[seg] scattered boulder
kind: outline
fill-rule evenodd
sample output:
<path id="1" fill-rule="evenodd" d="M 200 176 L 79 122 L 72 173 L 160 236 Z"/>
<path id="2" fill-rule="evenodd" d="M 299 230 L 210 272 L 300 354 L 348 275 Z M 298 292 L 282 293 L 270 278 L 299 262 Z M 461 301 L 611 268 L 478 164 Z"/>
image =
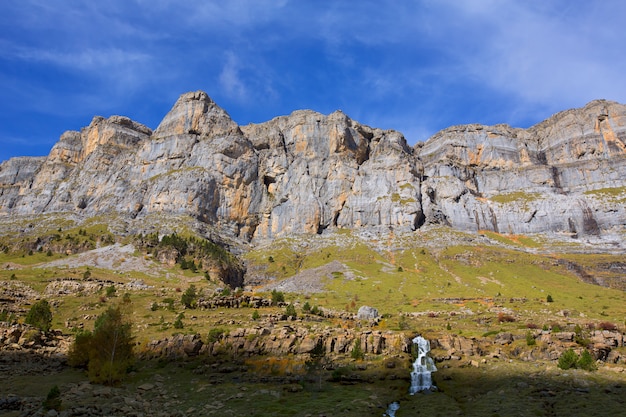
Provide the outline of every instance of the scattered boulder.
<path id="1" fill-rule="evenodd" d="M 370 320 L 375 319 L 379 317 L 379 313 L 377 309 L 373 307 L 367 306 L 361 306 L 358 311 L 357 314 L 357 319 L 362 320 Z"/>

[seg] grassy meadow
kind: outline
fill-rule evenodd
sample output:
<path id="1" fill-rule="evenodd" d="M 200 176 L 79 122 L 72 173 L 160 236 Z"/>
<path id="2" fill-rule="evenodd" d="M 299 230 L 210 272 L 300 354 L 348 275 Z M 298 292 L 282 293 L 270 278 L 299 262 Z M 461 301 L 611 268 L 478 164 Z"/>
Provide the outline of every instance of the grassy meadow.
<path id="1" fill-rule="evenodd" d="M 479 338 L 506 332 L 524 335 L 529 328 L 588 327 L 609 321 L 623 331 L 626 324 L 626 296 L 623 276 L 606 265 L 623 263 L 623 255 L 606 252 L 584 254 L 576 242 L 552 242 L 545 237 L 502 235 L 490 232 L 468 235 L 439 226 L 408 234 L 389 233 L 363 236 L 343 229 L 327 235 L 292 237 L 249 248 L 244 257 L 248 269 L 262 274 L 262 284 L 245 287 L 244 292 L 269 298 L 272 287 L 287 279 L 315 281 L 314 290 L 285 293 L 286 301 L 295 304 L 300 315 L 304 303 L 341 312 L 355 313 L 363 304 L 377 308 L 382 317 L 377 329 L 436 337 L 453 334 Z M 388 359 L 369 354 L 363 361 L 347 358 L 341 366 L 351 378 L 333 382 L 333 368 L 325 371 L 321 382 L 303 374 L 303 359 L 289 357 L 268 366 L 269 358 L 230 358 L 237 366 L 227 372 L 220 371 L 224 358 L 204 358 L 181 362 L 140 362 L 120 389 L 129 394 L 147 382 L 162 381 L 167 390 L 146 394 L 166 409 L 176 409 L 187 415 L 217 415 L 300 416 L 335 415 L 349 416 L 382 415 L 390 401 L 399 400 L 401 407 L 396 416 L 413 415 L 617 415 L 624 407 L 626 373 L 615 371 L 616 365 L 601 365 L 597 372 L 557 369 L 555 361 L 540 360 L 529 362 L 491 358 L 475 365 L 463 360 L 440 362 L 434 378 L 439 392 L 408 396 L 410 361 L 408 357 L 393 358 L 394 367 L 387 367 Z M 210 297 L 224 284 L 208 278 L 202 273 L 160 264 L 143 252 L 121 253 L 118 259 L 106 260 L 96 253 L 86 259 L 66 252 L 7 249 L 33 237 L 10 236 L 3 238 L 7 248 L 0 255 L 0 279 L 4 288 L 26 294 L 23 305 L 12 312 L 14 320 L 23 321 L 32 297 L 25 288 L 50 301 L 53 311 L 53 327 L 69 334 L 82 329 L 92 329 L 95 318 L 109 306 L 126 300 L 138 350 L 149 341 L 180 333 L 199 334 L 205 339 L 212 329 L 229 330 L 260 325 L 252 318 L 256 310 L 261 317 L 282 312 L 279 307 L 201 310 L 184 308 L 180 296 L 193 284 L 200 297 Z M 94 221 L 85 226 L 56 222 L 47 230 L 38 229 L 39 237 L 62 248 L 70 243 L 86 250 L 109 246 L 113 235 L 104 224 Z M 65 385 L 87 380 L 80 372 L 65 368 L 60 374 L 43 376 L 15 375 L 0 391 L 0 397 L 11 393 L 43 395 L 53 380 Z M 86 282 L 105 281 L 101 289 L 67 294 L 47 294 L 48 285 L 59 280 Z M 353 325 L 334 319 L 323 319 L 318 325 L 323 328 Z M 329 265 L 341 265 L 336 269 L 312 275 L 313 269 Z M 139 279 L 147 289 L 129 289 L 124 286 Z M 526 348 L 520 340 L 507 349 Z M 182 328 L 173 325 L 182 312 Z M 119 239 L 120 245 L 132 243 L 132 238 Z M 503 312 L 512 320 L 498 320 Z M 52 261 L 65 263 L 51 267 Z"/>

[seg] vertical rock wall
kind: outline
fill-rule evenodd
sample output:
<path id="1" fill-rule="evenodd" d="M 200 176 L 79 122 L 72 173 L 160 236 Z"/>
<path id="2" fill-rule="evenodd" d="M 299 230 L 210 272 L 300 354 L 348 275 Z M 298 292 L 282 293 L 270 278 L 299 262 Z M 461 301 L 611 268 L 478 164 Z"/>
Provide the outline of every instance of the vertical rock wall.
<path id="1" fill-rule="evenodd" d="M 326 116 L 312 111 L 299 111 L 263 123 L 240 127 L 202 91 L 183 94 L 155 131 L 122 116 L 96 117 L 82 132 L 65 132 L 47 158 L 15 158 L 0 164 L 0 216 L 70 211 L 86 217 L 110 212 L 137 219 L 152 213 L 188 214 L 217 227 L 222 234 L 247 240 L 268 239 L 295 233 L 320 233 L 330 228 L 393 228 L 412 231 L 425 223 L 443 223 L 467 231 L 487 229 L 507 233 L 564 232 L 573 236 L 597 235 L 626 223 L 626 106 L 606 101 L 593 101 L 583 108 L 562 112 L 527 130 L 501 126 L 464 125 L 448 128 L 410 149 L 401 133 L 362 126 L 339 111 Z"/>

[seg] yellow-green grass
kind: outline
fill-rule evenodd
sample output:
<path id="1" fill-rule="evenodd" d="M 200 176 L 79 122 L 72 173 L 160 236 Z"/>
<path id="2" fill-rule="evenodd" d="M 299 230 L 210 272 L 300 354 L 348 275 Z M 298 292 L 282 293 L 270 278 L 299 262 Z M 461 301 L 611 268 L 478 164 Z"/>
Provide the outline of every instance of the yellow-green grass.
<path id="1" fill-rule="evenodd" d="M 463 282 L 468 284 L 470 288 L 481 290 L 486 295 L 499 295 L 506 298 L 526 298 L 531 302 L 524 306 L 525 309 L 549 309 L 555 311 L 562 309 L 574 310 L 591 317 L 599 318 L 602 311 L 597 304 L 609 304 L 618 316 L 626 314 L 624 303 L 626 296 L 623 292 L 585 283 L 564 267 L 554 263 L 553 259 L 516 251 L 496 248 L 456 247 L 447 249 L 441 262 L 452 272 L 461 277 Z M 455 261 L 454 256 L 468 253 L 479 254 L 477 262 L 469 265 L 463 262 Z M 554 303 L 543 304 L 549 294 L 554 298 Z M 622 300 L 616 305 L 616 300 Z M 482 280 L 478 277 L 488 278 Z"/>
<path id="2" fill-rule="evenodd" d="M 602 199 L 607 200 L 613 203 L 626 203 L 626 187 L 608 187 L 594 190 L 587 191 L 583 194 L 597 197 Z"/>
<path id="3" fill-rule="evenodd" d="M 497 203 L 504 204 L 515 202 L 522 202 L 526 203 L 541 199 L 543 194 L 537 193 L 529 193 L 521 191 L 506 193 L 494 195 L 488 198 L 492 201 Z"/>
<path id="4" fill-rule="evenodd" d="M 435 251 L 412 246 L 402 250 L 375 250 L 364 244 L 356 244 L 351 247 L 316 248 L 312 253 L 303 253 L 302 269 L 338 260 L 350 268 L 353 278 L 349 279 L 350 274 L 337 274 L 326 281 L 326 293 L 312 295 L 309 303 L 340 310 L 356 311 L 360 305 L 373 305 L 383 314 L 392 314 L 430 311 L 457 312 L 469 307 L 476 314 L 501 305 L 531 319 L 542 312 L 545 318 L 564 310 L 571 316 L 600 320 L 610 317 L 621 323 L 626 313 L 624 292 L 585 283 L 551 256 L 532 254 L 500 247 L 454 246 Z M 294 255 L 290 245 L 284 245 L 273 257 L 276 264 L 293 262 Z M 588 255 L 589 264 L 614 258 Z M 457 303 L 446 300 L 455 298 L 466 299 Z M 547 303 L 547 295 L 552 296 L 553 302 Z"/>
<path id="5" fill-rule="evenodd" d="M 565 253 L 554 256 L 563 261 L 571 262 L 574 265 L 579 266 L 582 270 L 591 275 L 598 281 L 603 281 L 605 285 L 617 289 L 626 290 L 626 279 L 622 271 L 624 268 L 612 268 L 611 265 L 623 265 L 626 263 L 623 254 L 580 254 Z"/>
<path id="6" fill-rule="evenodd" d="M 49 246 L 65 248 L 71 250 L 78 250 L 95 249 L 97 244 L 102 244 L 103 240 L 112 244 L 116 238 L 109 232 L 106 224 L 95 223 L 84 227 L 74 227 L 72 222 L 72 227 L 65 229 L 61 227 L 56 228 L 52 227 L 45 229 L 41 227 L 37 233 L 31 233 L 24 235 L 16 234 L 0 237 L 1 241 L 10 247 L 16 245 L 19 247 L 33 247 L 38 240 Z M 25 249 L 14 251 L 13 247 L 9 253 L 0 253 L 0 262 L 9 261 L 24 265 L 32 265 L 38 263 L 49 262 L 56 259 L 67 256 L 66 253 L 57 253 L 53 251 L 48 252 L 43 246 L 37 251 Z"/>
<path id="7" fill-rule="evenodd" d="M 557 312 L 566 310 L 569 317 L 562 320 L 605 320 L 622 324 L 626 315 L 626 300 L 624 292 L 584 283 L 553 256 L 532 254 L 496 246 L 485 247 L 454 245 L 447 248 L 430 248 L 422 245 L 427 239 L 408 240 L 404 237 L 389 236 L 388 241 L 361 241 L 347 232 L 337 236 L 344 242 L 330 239 L 328 246 L 312 244 L 313 240 L 286 239 L 273 246 L 252 251 L 247 256 L 248 262 L 264 265 L 281 278 L 335 261 L 345 264 L 349 270 L 344 273 L 336 273 L 324 280 L 326 292 L 311 295 L 306 299 L 311 305 L 355 312 L 362 305 L 371 305 L 387 316 L 382 323 L 383 328 L 400 329 L 399 313 L 419 313 L 420 317 L 409 317 L 403 325 L 416 330 L 429 328 L 441 330 L 448 324 L 466 334 L 479 335 L 494 328 L 514 329 L 527 322 L 543 324 L 555 318 Z M 184 310 L 180 304 L 180 296 L 192 282 L 204 294 L 210 294 L 220 283 L 208 281 L 201 275 L 175 268 L 162 268 L 162 275 L 154 276 L 139 272 L 118 273 L 104 269 L 90 268 L 91 278 L 114 281 L 119 288 L 115 298 L 102 301 L 103 293 L 80 296 L 55 296 L 54 326 L 62 327 L 67 319 L 80 319 L 88 329 L 92 324 L 92 319 L 111 303 L 119 302 L 124 292 L 121 285 L 133 279 L 141 279 L 153 289 L 131 292 L 133 323 L 142 341 L 165 337 L 175 332 L 198 332 L 205 335 L 213 327 L 244 327 L 251 324 L 252 309 L 228 310 Z M 36 268 L 26 265 L 21 269 L 0 271 L 0 280 L 11 280 L 11 276 L 42 293 L 51 280 L 62 278 L 82 278 L 88 268 Z M 609 263 L 621 259 L 614 255 L 558 255 L 585 268 L 592 268 L 599 263 Z M 517 319 L 515 323 L 496 323 L 497 308 L 512 309 Z M 173 329 L 173 322 L 181 311 L 185 312 L 184 329 Z M 175 299 L 174 311 L 166 310 L 163 303 L 166 298 Z M 306 301 L 300 294 L 287 294 L 288 301 Z M 475 323 L 478 317 L 485 317 L 488 324 L 479 326 Z M 2 254 L 4 261 L 15 262 L 17 258 Z M 425 312 L 441 312 L 441 316 L 429 317 Z M 429 230 L 430 234 L 446 232 L 442 230 Z M 150 308 L 155 301 L 158 307 L 155 312 Z M 546 302 L 549 294 L 555 302 Z M 83 315 L 92 318 L 86 321 L 82 320 Z M 265 314 L 279 310 L 270 308 Z M 468 308 L 473 315 L 465 314 Z M 275 262 L 268 262 L 271 255 Z"/>
<path id="8" fill-rule="evenodd" d="M 506 245 L 510 245 L 519 247 L 536 248 L 540 248 L 544 246 L 538 239 L 529 237 L 524 235 L 520 235 L 502 234 L 491 231 L 485 231 L 481 231 L 481 233 L 493 240 L 502 243 Z"/>
<path id="9" fill-rule="evenodd" d="M 287 300 L 354 312 L 361 305 L 376 306 L 384 317 L 377 329 L 403 330 L 408 336 L 420 333 L 432 338 L 451 333 L 477 338 L 488 332 L 509 331 L 524 335 L 528 324 L 583 324 L 588 321 L 611 321 L 623 328 L 626 311 L 625 292 L 584 283 L 562 261 L 572 262 L 598 274 L 598 265 L 621 261 L 619 255 L 539 255 L 509 248 L 519 241 L 518 237 L 502 237 L 513 242 L 506 247 L 462 245 L 454 242 L 477 237 L 440 228 L 433 228 L 409 237 L 390 234 L 379 241 L 360 240 L 347 231 L 338 232 L 336 240 L 286 239 L 251 252 L 246 256 L 249 263 L 265 266 L 280 279 L 334 261 L 343 262 L 350 270 L 325 279 L 326 292 L 305 297 L 299 294 L 287 294 Z M 621 409 L 623 375 L 601 370 L 595 373 L 557 370 L 554 363 L 537 361 L 529 363 L 488 358 L 476 368 L 464 361 L 447 361 L 433 377 L 441 392 L 407 396 L 410 363 L 402 358 L 395 369 L 377 369 L 383 362 L 382 358 L 371 357 L 364 372 L 354 368 L 350 371 L 368 383 L 344 385 L 329 382 L 327 371 L 320 390 L 315 381 L 304 379 L 299 389 L 298 384 L 244 382 L 259 369 L 269 369 L 271 376 L 284 377 L 284 370 L 302 370 L 302 358 L 291 357 L 270 359 L 263 357 L 250 358 L 245 364 L 249 371 L 231 374 L 203 373 L 197 369 L 210 369 L 213 359 L 207 357 L 193 362 L 139 363 L 136 372 L 124 385 L 131 393 L 144 382 L 153 382 L 156 372 L 164 377 L 169 396 L 177 395 L 179 411 L 193 406 L 199 414 L 209 410 L 204 406 L 222 404 L 216 415 L 339 415 L 350 416 L 381 415 L 389 401 L 401 400 L 399 415 L 496 415 L 549 415 L 556 414 L 591 415 L 598 412 L 618 415 Z M 97 268 L 90 268 L 91 278 L 114 281 L 118 287 L 117 297 L 106 297 L 105 293 L 50 297 L 53 308 L 53 328 L 64 328 L 66 320 L 92 330 L 94 318 L 109 306 L 122 303 L 124 292 L 120 285 L 139 277 L 153 289 L 129 292 L 131 303 L 124 306 L 131 321 L 139 351 L 151 340 L 169 337 L 175 333 L 199 333 L 205 339 L 213 328 L 228 330 L 258 325 L 252 318 L 253 309 L 184 310 L 180 302 L 181 294 L 193 283 L 199 291 L 209 295 L 218 284 L 177 266 L 163 269 L 158 277 L 135 271 L 119 273 Z M 70 277 L 80 279 L 88 268 L 34 268 L 34 264 L 51 260 L 43 254 L 33 254 L 36 261 L 14 270 L 0 269 L 0 280 L 11 281 L 11 276 L 41 292 L 52 279 Z M 35 383 L 35 377 L 12 378 L 10 383 L 28 393 L 28 384 Z M 516 321 L 498 323 L 498 310 L 512 311 Z M 51 379 L 42 379 L 34 395 L 46 396 Z M 353 326 L 350 321 L 325 320 L 319 326 Z M 1 262 L 17 263 L 18 255 L 0 255 Z M 502 349 L 509 354 L 517 347 L 526 348 L 522 340 Z M 173 323 L 180 312 L 184 314 L 182 329 L 175 329 Z M 279 308 L 258 309 L 261 316 L 281 312 Z M 449 246 L 431 244 L 431 239 L 447 239 Z M 174 299 L 173 310 L 166 308 L 166 298 Z M 80 375 L 67 375 L 68 382 L 80 379 Z M 556 314 L 564 310 L 569 311 L 569 317 Z M 554 301 L 548 304 L 546 296 L 551 295 Z"/>
<path id="10" fill-rule="evenodd" d="M 4 263 L 14 263 L 19 265 L 28 266 L 32 266 L 49 262 L 68 257 L 64 254 L 52 253 L 49 257 L 46 252 L 42 252 L 36 251 L 31 254 L 21 252 L 8 254 L 0 253 L 0 266 Z"/>

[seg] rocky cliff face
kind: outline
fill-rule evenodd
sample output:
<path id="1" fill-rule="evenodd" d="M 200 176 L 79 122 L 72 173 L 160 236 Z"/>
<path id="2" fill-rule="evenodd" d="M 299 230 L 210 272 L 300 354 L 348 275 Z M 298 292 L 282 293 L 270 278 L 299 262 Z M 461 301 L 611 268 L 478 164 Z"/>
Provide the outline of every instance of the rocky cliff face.
<path id="1" fill-rule="evenodd" d="M 427 218 L 445 222 L 464 230 L 484 229 L 510 233 L 568 232 L 574 234 L 599 234 L 601 230 L 624 224 L 626 217 L 623 204 L 626 194 L 626 107 L 615 102 L 593 101 L 583 108 L 562 112 L 529 129 L 515 129 L 505 125 L 488 126 L 474 125 L 452 127 L 438 133 L 422 145 L 416 146 L 415 151 L 424 164 L 424 183 L 422 189 L 422 202 Z"/>
<path id="2" fill-rule="evenodd" d="M 444 223 L 463 230 L 491 230 L 509 233 L 550 232 L 597 235 L 626 223 L 626 105 L 597 100 L 580 109 L 564 111 L 527 130 L 502 125 L 490 126 L 473 125 L 450 127 L 411 149 L 401 133 L 362 126 L 339 111 L 326 116 L 310 111 L 299 111 L 259 124 L 240 127 L 202 91 L 182 95 L 155 131 L 124 117 L 96 118 L 80 132 L 65 132 L 47 158 L 15 158 L 0 164 L 0 216 L 57 212 L 70 212 L 87 217 L 109 212 L 139 219 L 154 212 L 189 214 L 218 228 L 223 234 L 247 240 L 266 239 L 294 233 L 320 233 L 329 228 L 393 228 L 412 231 L 425 223 Z"/>

